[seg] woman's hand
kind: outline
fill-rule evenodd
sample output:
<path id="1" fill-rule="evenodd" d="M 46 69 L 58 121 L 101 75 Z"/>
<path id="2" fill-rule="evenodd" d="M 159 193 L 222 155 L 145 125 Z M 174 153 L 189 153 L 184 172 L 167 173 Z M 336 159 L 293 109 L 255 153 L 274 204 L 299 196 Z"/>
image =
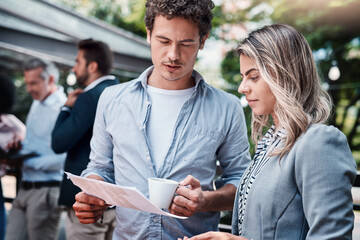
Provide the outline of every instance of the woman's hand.
<path id="1" fill-rule="evenodd" d="M 219 232 L 208 232 L 206 233 L 191 237 L 192 238 L 184 237 L 183 240 L 248 240 L 248 239 L 238 236 L 233 235 L 229 233 Z M 180 240 L 182 239 L 177 239 Z"/>

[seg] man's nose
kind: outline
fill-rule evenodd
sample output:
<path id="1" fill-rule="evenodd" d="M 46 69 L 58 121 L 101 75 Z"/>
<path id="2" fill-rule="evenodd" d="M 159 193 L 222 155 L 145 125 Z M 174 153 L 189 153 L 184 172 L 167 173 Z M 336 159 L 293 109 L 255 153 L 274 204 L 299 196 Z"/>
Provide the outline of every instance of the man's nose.
<path id="1" fill-rule="evenodd" d="M 168 56 L 169 60 L 174 61 L 178 60 L 180 57 L 180 52 L 179 48 L 177 44 L 173 44 L 170 48 L 168 54 Z"/>

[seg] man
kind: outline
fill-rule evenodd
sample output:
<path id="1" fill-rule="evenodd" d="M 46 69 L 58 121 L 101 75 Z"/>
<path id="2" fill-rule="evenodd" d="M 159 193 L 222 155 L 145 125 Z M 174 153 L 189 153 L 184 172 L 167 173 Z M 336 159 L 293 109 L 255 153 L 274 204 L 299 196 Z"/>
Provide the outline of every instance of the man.
<path id="1" fill-rule="evenodd" d="M 34 100 L 31 106 L 26 122 L 26 135 L 23 145 L 22 152 L 36 152 L 39 156 L 24 160 L 22 166 L 22 180 L 20 187 L 9 214 L 6 236 L 6 240 L 41 239 L 56 239 L 61 211 L 57 203 L 59 195 L 59 188 L 63 173 L 63 166 L 65 158 L 65 154 L 55 154 L 51 148 L 51 133 L 58 115 L 61 106 L 65 103 L 66 99 L 63 88 L 57 85 L 59 73 L 54 64 L 37 58 L 33 58 L 26 62 L 24 68 L 24 77 L 27 90 Z"/>
<path id="2" fill-rule="evenodd" d="M 56 122 L 52 135 L 52 147 L 56 153 L 68 152 L 64 170 L 72 173 L 78 175 L 85 169 L 89 161 L 90 147 L 90 143 L 98 99 L 103 90 L 107 87 L 119 82 L 113 75 L 108 75 L 112 69 L 113 59 L 113 55 L 107 44 L 103 42 L 90 39 L 79 41 L 75 67 L 74 65 L 73 69 L 79 86 L 85 89 L 76 89 L 68 95 L 68 99 L 61 111 Z M 75 202 L 75 195 L 81 190 L 70 182 L 64 175 L 61 187 L 59 204 L 67 207 L 68 215 L 66 223 L 66 235 L 67 239 L 84 239 L 88 240 L 107 239 L 111 239 L 115 225 L 115 209 L 108 210 L 104 224 L 96 223 L 89 225 L 80 224 L 74 213 L 72 206 Z"/>
<path id="3" fill-rule="evenodd" d="M 114 233 L 114 239 L 172 239 L 218 229 L 219 211 L 232 209 L 236 187 L 242 174 L 250 160 L 244 115 L 238 98 L 206 84 L 200 74 L 193 70 L 198 51 L 203 48 L 210 31 L 212 15 L 211 10 L 214 6 L 212 0 L 185 0 L 181 1 L 163 0 L 147 0 L 145 21 L 147 29 L 147 39 L 151 47 L 153 66 L 140 75 L 138 79 L 106 89 L 100 98 L 94 126 L 94 133 L 91 144 L 90 163 L 82 175 L 87 177 L 136 188 L 148 197 L 147 178 L 152 177 L 166 178 L 179 181 L 182 186 L 177 189 L 177 195 L 169 209 L 171 213 L 189 217 L 186 221 L 125 208 L 117 207 L 117 226 Z M 77 194 L 74 208 L 81 223 L 91 223 L 100 219 L 104 210 L 108 206 L 101 199 L 82 193 Z M 217 158 L 224 172 L 215 190 L 212 183 L 215 175 Z"/>

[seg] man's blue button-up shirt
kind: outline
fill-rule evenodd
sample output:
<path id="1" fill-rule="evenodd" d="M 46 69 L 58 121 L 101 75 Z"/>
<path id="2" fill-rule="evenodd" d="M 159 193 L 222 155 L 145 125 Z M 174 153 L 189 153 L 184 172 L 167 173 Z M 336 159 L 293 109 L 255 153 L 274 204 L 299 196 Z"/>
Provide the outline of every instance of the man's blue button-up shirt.
<path id="1" fill-rule="evenodd" d="M 99 100 L 91 143 L 90 163 L 82 175 L 97 174 L 107 181 L 118 185 L 135 187 L 148 197 L 148 188 L 147 179 L 152 176 L 180 181 L 190 174 L 199 179 L 203 190 L 214 190 L 213 180 L 215 178 L 217 159 L 225 172 L 216 183 L 220 187 L 226 184 L 238 185 L 239 180 L 250 161 L 249 148 L 246 126 L 243 110 L 237 97 L 208 85 L 195 70 L 193 74 L 196 84 L 193 94 L 184 104 L 176 121 L 167 153 L 163 165 L 156 168 L 152 156 L 146 130 L 149 114 L 151 110 L 151 100 L 147 91 L 147 77 L 152 73 L 152 67 L 144 72 L 138 79 L 105 89 Z M 117 207 L 117 224 L 113 239 L 174 239 L 185 236 L 190 236 L 212 230 L 218 230 L 219 212 L 200 212 L 184 220 L 143 212 L 132 209 Z"/>

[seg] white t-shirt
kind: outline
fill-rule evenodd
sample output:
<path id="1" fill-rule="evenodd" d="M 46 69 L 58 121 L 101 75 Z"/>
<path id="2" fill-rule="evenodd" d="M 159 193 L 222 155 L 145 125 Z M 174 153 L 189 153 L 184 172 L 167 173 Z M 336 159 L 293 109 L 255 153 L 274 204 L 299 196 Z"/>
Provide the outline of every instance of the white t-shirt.
<path id="1" fill-rule="evenodd" d="M 168 90 L 157 88 L 151 86 L 147 86 L 148 92 L 152 100 L 152 104 L 147 127 L 147 133 L 149 141 L 151 154 L 157 170 L 162 165 L 166 154 L 167 154 L 173 134 L 176 121 L 183 105 L 190 97 L 194 91 L 195 87 L 187 89 L 181 90 Z"/>

